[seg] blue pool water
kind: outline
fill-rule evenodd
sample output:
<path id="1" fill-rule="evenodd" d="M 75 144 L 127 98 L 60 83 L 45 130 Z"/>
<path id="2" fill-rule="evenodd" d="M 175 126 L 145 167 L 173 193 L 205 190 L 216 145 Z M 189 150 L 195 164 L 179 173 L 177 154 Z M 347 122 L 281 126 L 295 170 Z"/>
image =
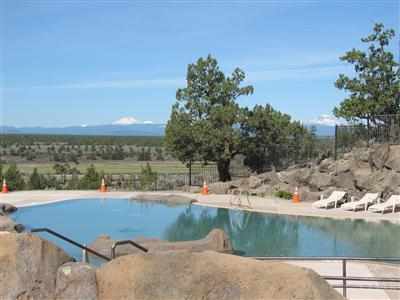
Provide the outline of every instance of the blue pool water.
<path id="1" fill-rule="evenodd" d="M 19 209 L 13 216 L 16 221 L 25 225 L 29 228 L 48 227 L 81 243 L 89 244 L 102 234 L 110 235 L 114 239 L 133 239 L 138 237 L 159 238 L 171 241 L 180 241 L 200 239 L 204 237 L 214 228 L 222 228 L 231 238 L 234 249 L 248 256 L 343 256 L 400 257 L 400 226 L 385 222 L 375 223 L 358 220 L 338 220 L 309 217 L 302 217 L 244 212 L 244 211 L 186 205 L 172 205 L 155 202 L 146 202 L 124 199 L 81 199 L 23 208 Z M 42 232 L 41 236 L 54 242 L 79 260 L 81 254 L 79 249 Z"/>

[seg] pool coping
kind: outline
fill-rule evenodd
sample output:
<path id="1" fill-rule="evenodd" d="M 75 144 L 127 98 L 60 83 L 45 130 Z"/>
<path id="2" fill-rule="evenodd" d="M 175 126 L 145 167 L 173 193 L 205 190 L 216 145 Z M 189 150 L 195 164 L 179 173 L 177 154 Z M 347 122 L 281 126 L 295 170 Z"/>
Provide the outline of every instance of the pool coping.
<path id="1" fill-rule="evenodd" d="M 199 206 L 242 210 L 247 211 L 283 215 L 316 217 L 348 220 L 363 220 L 371 222 L 377 222 L 386 221 L 400 225 L 400 212 L 383 214 L 360 211 L 356 212 L 346 211 L 340 208 L 334 209 L 319 209 L 311 207 L 311 202 L 303 202 L 294 204 L 287 200 L 273 197 L 263 198 L 253 196 L 249 198 L 251 207 L 244 205 L 239 205 L 239 197 L 231 195 L 205 195 L 176 191 L 154 192 L 139 192 L 135 191 L 129 192 L 112 191 L 105 193 L 94 191 L 61 190 L 59 191 L 21 191 L 4 194 L 0 194 L 0 203 L 3 202 L 9 203 L 17 207 L 25 207 L 55 203 L 72 200 L 96 198 L 121 199 L 125 198 L 146 201 L 153 201 L 180 204 L 192 203 Z M 241 201 L 247 203 L 247 197 Z"/>

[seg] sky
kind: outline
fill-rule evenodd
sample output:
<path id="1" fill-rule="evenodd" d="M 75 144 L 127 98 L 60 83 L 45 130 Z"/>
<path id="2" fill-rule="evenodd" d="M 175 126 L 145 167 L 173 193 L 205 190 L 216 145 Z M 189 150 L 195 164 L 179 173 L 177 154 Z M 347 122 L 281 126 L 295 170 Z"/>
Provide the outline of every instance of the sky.
<path id="1" fill-rule="evenodd" d="M 365 48 L 360 39 L 370 33 L 375 22 L 380 22 L 399 33 L 400 8 L 398 0 L 362 1 L 189 1 L 139 1 L 61 0 L 57 1 L 1 0 L 0 5 L 0 106 L 0 125 L 21 126 L 47 126 L 92 125 L 131 122 L 163 123 L 168 120 L 177 88 L 184 87 L 187 65 L 210 54 L 217 59 L 222 70 L 229 75 L 237 66 L 246 72 L 246 83 L 254 86 L 254 95 L 239 98 L 240 106 L 270 105 L 305 122 L 318 119 L 330 121 L 331 110 L 342 101 L 346 94 L 333 86 L 339 73 L 351 74 L 351 67 L 340 61 L 339 57 L 352 48 Z M 397 35 L 390 48 L 398 58 L 399 39 Z"/>

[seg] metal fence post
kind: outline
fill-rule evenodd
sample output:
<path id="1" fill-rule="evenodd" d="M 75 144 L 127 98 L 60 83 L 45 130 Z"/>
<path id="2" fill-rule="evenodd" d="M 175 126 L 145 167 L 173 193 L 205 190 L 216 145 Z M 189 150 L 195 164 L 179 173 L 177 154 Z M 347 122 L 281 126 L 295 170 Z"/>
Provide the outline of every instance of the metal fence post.
<path id="1" fill-rule="evenodd" d="M 337 158 L 337 153 L 338 137 L 338 126 L 339 125 L 335 124 L 335 132 L 334 147 L 334 159 L 336 162 Z"/>
<path id="2" fill-rule="evenodd" d="M 343 259 L 342 262 L 342 268 L 343 284 L 343 297 L 347 298 L 347 288 L 346 286 L 347 282 L 346 278 L 347 274 L 346 263 L 346 259 Z"/>

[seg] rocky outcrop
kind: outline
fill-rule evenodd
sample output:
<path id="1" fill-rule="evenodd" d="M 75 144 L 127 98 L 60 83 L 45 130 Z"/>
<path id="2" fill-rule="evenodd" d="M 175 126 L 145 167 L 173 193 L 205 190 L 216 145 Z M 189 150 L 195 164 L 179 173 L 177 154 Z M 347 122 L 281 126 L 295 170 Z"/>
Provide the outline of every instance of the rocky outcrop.
<path id="1" fill-rule="evenodd" d="M 78 262 L 76 263 L 70 262 L 63 265 L 58 269 L 56 281 L 56 300 L 69 300 L 73 299 L 76 300 L 80 299 L 85 300 L 97 300 L 97 285 L 96 280 L 95 269 L 89 265 L 85 263 Z"/>
<path id="2" fill-rule="evenodd" d="M 194 252 L 209 250 L 226 253 L 232 253 L 233 249 L 229 237 L 225 234 L 223 230 L 217 229 L 213 229 L 204 239 L 192 241 L 176 242 L 170 242 L 157 239 L 148 239 L 143 238 L 134 240 L 138 244 L 148 249 L 149 253 L 180 250 L 186 250 Z M 97 238 L 89 247 L 104 255 L 111 257 L 111 248 L 115 241 L 108 236 L 102 235 Z M 121 245 L 116 248 L 116 256 L 120 256 L 130 254 L 143 252 L 137 248 L 130 245 Z"/>
<path id="3" fill-rule="evenodd" d="M 62 264 L 73 260 L 64 251 L 49 242 L 31 234 L 23 233 L 19 234 L 6 232 L 0 232 L 0 299 L 54 299 L 56 286 L 55 281 L 57 270 Z"/>
<path id="4" fill-rule="evenodd" d="M 326 158 L 322 160 L 317 164 L 309 163 L 302 166 L 295 166 L 281 172 L 269 172 L 257 175 L 253 175 L 248 178 L 230 182 L 220 183 L 213 184 L 215 192 L 219 194 L 234 193 L 245 190 L 251 195 L 261 196 L 274 195 L 277 191 L 294 192 L 295 186 L 299 187 L 301 199 L 303 201 L 316 201 L 321 194 L 328 196 L 332 190 L 343 190 L 348 192 L 352 195 L 359 196 L 367 192 L 379 192 L 385 198 L 394 193 L 400 193 L 400 146 L 391 146 L 387 144 L 375 145 L 368 148 L 354 148 L 352 152 L 347 153 L 340 159 L 336 161 L 330 158 Z M 209 191 L 213 192 L 213 188 Z"/>
<path id="5" fill-rule="evenodd" d="M 192 253 L 185 251 L 176 251 L 123 256 L 104 265 L 96 271 L 99 299 L 200 299 L 220 300 L 227 299 L 278 299 L 306 299 L 310 300 L 323 299 L 337 300 L 344 299 L 340 294 L 330 287 L 328 283 L 313 271 L 283 263 L 257 261 L 253 259 L 217 253 L 209 251 L 198 253 Z"/>
<path id="6" fill-rule="evenodd" d="M 23 232 L 25 228 L 24 227 L 22 224 L 19 224 L 15 223 L 12 219 L 7 216 L 3 215 L 0 215 L 0 233 L 1 231 L 14 232 Z"/>
<path id="7" fill-rule="evenodd" d="M 385 167 L 395 172 L 400 173 L 400 146 L 392 146 L 389 155 L 388 159 L 385 162 Z"/>

